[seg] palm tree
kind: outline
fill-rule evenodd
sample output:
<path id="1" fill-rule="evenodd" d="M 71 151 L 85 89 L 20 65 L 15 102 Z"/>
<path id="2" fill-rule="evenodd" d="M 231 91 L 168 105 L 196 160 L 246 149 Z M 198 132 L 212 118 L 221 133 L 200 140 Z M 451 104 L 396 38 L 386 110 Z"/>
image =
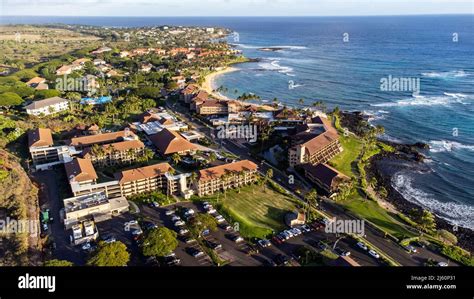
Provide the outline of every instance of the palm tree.
<path id="1" fill-rule="evenodd" d="M 307 203 L 308 207 L 308 214 L 309 216 L 310 207 L 312 206 L 316 206 L 318 198 L 319 198 L 318 194 L 316 189 L 313 189 L 304 195 L 306 196 L 304 197 Z"/>
<path id="2" fill-rule="evenodd" d="M 273 178 L 273 170 L 274 169 L 270 168 L 266 171 L 266 173 L 264 177 L 264 182 L 263 187 L 264 185 L 264 190 L 266 193 L 266 186 L 268 181 Z"/>
<path id="3" fill-rule="evenodd" d="M 217 160 L 217 156 L 215 152 L 212 152 L 209 154 L 208 161 L 211 163 Z"/>
<path id="4" fill-rule="evenodd" d="M 190 178 L 191 182 L 190 186 L 194 186 L 196 181 L 197 181 L 198 177 L 198 176 L 197 172 L 192 172 Z"/>
<path id="5" fill-rule="evenodd" d="M 177 165 L 178 165 L 178 164 L 181 160 L 182 159 L 180 155 L 178 153 L 174 153 L 171 158 L 174 164 Z"/>
<path id="6" fill-rule="evenodd" d="M 155 155 L 154 151 L 148 148 L 145 148 L 142 154 L 144 161 L 148 162 L 149 160 L 153 159 L 154 155 Z"/>

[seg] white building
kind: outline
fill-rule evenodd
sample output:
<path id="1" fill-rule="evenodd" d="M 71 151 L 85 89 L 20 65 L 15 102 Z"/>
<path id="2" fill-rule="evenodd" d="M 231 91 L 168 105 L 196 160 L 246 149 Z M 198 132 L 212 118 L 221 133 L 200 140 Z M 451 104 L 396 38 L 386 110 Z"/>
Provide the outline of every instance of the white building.
<path id="1" fill-rule="evenodd" d="M 44 116 L 56 113 L 61 111 L 70 110 L 69 100 L 58 97 L 53 97 L 43 100 L 35 101 L 29 105 L 25 106 L 27 114 L 31 115 L 40 116 Z"/>

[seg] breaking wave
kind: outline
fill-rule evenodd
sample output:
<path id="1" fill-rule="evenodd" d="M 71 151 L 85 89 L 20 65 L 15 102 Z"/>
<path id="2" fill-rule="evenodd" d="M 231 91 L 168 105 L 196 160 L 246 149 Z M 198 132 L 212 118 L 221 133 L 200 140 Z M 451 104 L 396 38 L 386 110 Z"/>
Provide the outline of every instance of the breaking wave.
<path id="1" fill-rule="evenodd" d="M 474 215 L 474 206 L 465 205 L 453 202 L 438 202 L 432 195 L 413 187 L 413 179 L 407 175 L 402 173 L 397 173 L 392 178 L 392 186 L 408 201 L 420 205 L 453 224 L 471 229 L 474 229 L 474 221 L 472 215 Z"/>
<path id="2" fill-rule="evenodd" d="M 460 144 L 462 143 L 452 141 L 444 140 L 440 140 L 438 141 L 431 141 L 429 142 L 430 148 L 430 152 L 434 153 L 447 152 L 451 152 L 455 150 L 465 150 L 474 151 L 474 146 L 470 145 Z"/>
<path id="3" fill-rule="evenodd" d="M 410 98 L 401 100 L 395 102 L 391 102 L 375 104 L 371 104 L 371 106 L 380 107 L 395 107 L 418 106 L 433 106 L 442 105 L 446 106 L 452 104 L 467 104 L 466 100 L 472 99 L 472 96 L 460 93 L 444 93 L 444 96 L 430 96 L 414 95 Z"/>
<path id="4" fill-rule="evenodd" d="M 462 70 L 454 70 L 456 71 L 438 72 L 426 72 L 421 74 L 425 77 L 432 78 L 448 79 L 451 78 L 456 78 L 469 76 Z"/>

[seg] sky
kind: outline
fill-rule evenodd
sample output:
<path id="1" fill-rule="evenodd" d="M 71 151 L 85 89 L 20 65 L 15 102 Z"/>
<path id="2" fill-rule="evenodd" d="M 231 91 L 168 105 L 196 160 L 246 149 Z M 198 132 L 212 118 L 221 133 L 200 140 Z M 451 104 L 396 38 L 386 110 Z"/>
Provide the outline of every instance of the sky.
<path id="1" fill-rule="evenodd" d="M 57 16 L 345 16 L 368 15 L 402 15 L 425 14 L 474 14 L 474 0 L 326 0 L 0 0 L 0 15 L 6 15 Z"/>

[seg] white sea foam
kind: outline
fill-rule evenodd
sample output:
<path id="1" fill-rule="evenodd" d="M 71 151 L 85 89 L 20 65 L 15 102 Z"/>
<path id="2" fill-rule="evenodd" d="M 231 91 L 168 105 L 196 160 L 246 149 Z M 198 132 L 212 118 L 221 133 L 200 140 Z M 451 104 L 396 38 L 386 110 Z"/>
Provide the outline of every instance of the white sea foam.
<path id="1" fill-rule="evenodd" d="M 454 78 L 465 77 L 469 75 L 462 70 L 453 70 L 455 71 L 437 72 L 428 72 L 422 73 L 423 76 L 431 78 L 436 78 L 445 79 Z"/>
<path id="2" fill-rule="evenodd" d="M 375 104 L 371 104 L 371 106 L 378 107 L 393 107 L 416 106 L 433 106 L 440 105 L 447 106 L 453 104 L 466 104 L 470 103 L 467 100 L 473 99 L 473 96 L 468 95 L 460 93 L 445 93 L 441 96 L 432 96 L 414 95 L 410 98 L 405 99 L 394 102 L 390 102 Z"/>
<path id="3" fill-rule="evenodd" d="M 465 150 L 474 151 L 474 146 L 472 145 L 467 145 L 452 141 L 444 140 L 438 140 L 434 141 L 430 141 L 429 143 L 430 147 L 430 152 L 436 153 L 445 152 L 451 152 L 455 150 Z"/>
<path id="4" fill-rule="evenodd" d="M 290 76 L 295 76 L 293 73 L 293 68 L 286 66 L 284 66 L 280 65 L 280 59 L 276 58 L 273 58 L 259 63 L 259 67 L 262 69 L 269 71 L 275 71 Z"/>
<path id="5" fill-rule="evenodd" d="M 472 229 L 474 229 L 474 220 L 472 216 L 474 213 L 474 206 L 467 205 L 454 202 L 441 202 L 435 199 L 433 195 L 427 193 L 419 189 L 413 188 L 413 180 L 409 175 L 399 172 L 392 177 L 392 186 L 408 201 L 420 205 L 436 214 L 440 217 L 456 225 Z"/>
<path id="6" fill-rule="evenodd" d="M 242 44 L 238 43 L 240 44 L 234 44 L 237 46 L 246 49 L 252 49 L 271 48 L 279 48 L 287 50 L 300 50 L 307 49 L 307 47 L 303 46 L 286 45 L 282 46 L 260 46 L 254 45 Z"/>

